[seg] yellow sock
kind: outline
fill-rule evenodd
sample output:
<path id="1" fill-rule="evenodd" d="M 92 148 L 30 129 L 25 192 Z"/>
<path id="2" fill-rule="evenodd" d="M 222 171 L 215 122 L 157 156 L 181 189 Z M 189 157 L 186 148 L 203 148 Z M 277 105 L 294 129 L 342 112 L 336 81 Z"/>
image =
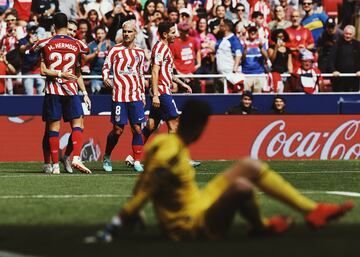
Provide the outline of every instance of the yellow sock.
<path id="1" fill-rule="evenodd" d="M 258 187 L 266 193 L 299 210 L 304 212 L 308 212 L 313 210 L 317 207 L 317 203 L 310 199 L 304 196 L 288 182 L 282 177 L 273 170 L 267 164 L 263 164 L 261 168 L 261 173 L 259 177 L 255 182 Z"/>

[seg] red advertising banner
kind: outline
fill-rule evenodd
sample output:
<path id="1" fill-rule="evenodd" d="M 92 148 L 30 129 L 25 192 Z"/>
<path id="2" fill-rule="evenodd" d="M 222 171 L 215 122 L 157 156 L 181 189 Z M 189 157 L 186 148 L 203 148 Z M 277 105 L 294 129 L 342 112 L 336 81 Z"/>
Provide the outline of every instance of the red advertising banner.
<path id="1" fill-rule="evenodd" d="M 338 159 L 360 159 L 360 115 L 296 115 L 284 116 L 266 115 L 244 116 L 224 116 L 211 116 L 208 127 L 199 141 L 190 147 L 193 159 L 200 160 L 233 160 L 248 156 L 257 159 L 269 160 L 300 159 L 321 159 L 325 160 Z M 0 161 L 42 161 L 41 145 L 44 125 L 40 117 L 27 117 L 0 117 L 0 126 L 1 130 L 0 141 Z M 93 116 L 85 118 L 84 143 L 82 154 L 82 158 L 86 160 L 101 160 L 106 143 L 106 138 L 112 126 L 107 116 Z M 112 155 L 112 160 L 123 160 L 131 151 L 131 129 L 127 126 Z M 71 131 L 68 124 L 62 124 L 60 144 L 60 149 L 64 151 Z M 159 133 L 166 133 L 166 125 L 162 125 Z"/>

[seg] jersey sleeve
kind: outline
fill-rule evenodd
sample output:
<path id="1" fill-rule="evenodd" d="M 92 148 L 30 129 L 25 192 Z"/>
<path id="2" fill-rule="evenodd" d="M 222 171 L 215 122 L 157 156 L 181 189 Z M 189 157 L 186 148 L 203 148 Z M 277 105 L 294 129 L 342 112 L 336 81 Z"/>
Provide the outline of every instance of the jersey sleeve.
<path id="1" fill-rule="evenodd" d="M 83 41 L 79 40 L 78 39 L 78 43 L 80 48 L 80 53 L 83 54 L 88 54 L 90 51 L 90 47 L 89 49 L 88 45 L 86 45 Z"/>
<path id="2" fill-rule="evenodd" d="M 103 65 L 102 72 L 102 76 L 103 80 L 105 80 L 109 78 L 110 71 L 112 66 L 112 61 L 114 53 L 115 47 L 113 47 L 109 52 L 109 54 L 107 56 Z"/>
<path id="3" fill-rule="evenodd" d="M 157 50 L 157 46 L 155 49 L 154 47 L 152 59 L 153 64 L 160 66 L 162 65 L 163 58 L 164 58 L 163 54 L 163 50 L 162 52 L 158 51 Z"/>
<path id="4" fill-rule="evenodd" d="M 234 36 L 229 39 L 231 46 L 232 53 L 237 56 L 241 55 L 242 53 L 242 48 L 241 44 L 239 40 L 236 36 Z"/>
<path id="5" fill-rule="evenodd" d="M 310 30 L 308 29 L 306 29 L 306 43 L 307 45 L 314 44 L 314 39 Z"/>

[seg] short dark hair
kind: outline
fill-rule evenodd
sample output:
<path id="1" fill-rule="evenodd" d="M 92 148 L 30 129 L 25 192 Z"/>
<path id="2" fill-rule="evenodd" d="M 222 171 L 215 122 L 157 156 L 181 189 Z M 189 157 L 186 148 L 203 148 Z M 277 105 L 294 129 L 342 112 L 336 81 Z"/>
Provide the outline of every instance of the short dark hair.
<path id="1" fill-rule="evenodd" d="M 252 14 L 251 18 L 254 19 L 256 19 L 258 17 L 264 17 L 263 13 L 259 11 L 254 11 Z"/>
<path id="2" fill-rule="evenodd" d="M 67 21 L 69 22 L 67 23 L 73 24 L 78 27 L 78 22 L 72 19 L 71 19 Z"/>
<path id="3" fill-rule="evenodd" d="M 104 26 L 100 25 L 98 27 L 97 25 L 94 29 L 94 33 L 96 34 L 99 29 L 104 30 L 106 34 L 106 30 Z"/>
<path id="4" fill-rule="evenodd" d="M 234 24 L 231 20 L 227 19 L 223 19 L 225 20 L 223 21 L 225 26 L 226 26 L 230 29 L 228 30 L 234 33 L 235 31 L 235 29 Z"/>
<path id="5" fill-rule="evenodd" d="M 54 23 L 55 29 L 67 28 L 68 20 L 67 16 L 66 15 L 66 14 L 59 12 L 55 14 L 53 20 L 54 18 Z"/>
<path id="6" fill-rule="evenodd" d="M 164 38 L 163 35 L 165 33 L 169 33 L 170 29 L 171 28 L 176 25 L 173 22 L 165 21 L 164 22 L 160 22 L 158 26 L 158 30 L 160 37 L 160 38 Z"/>
<path id="7" fill-rule="evenodd" d="M 203 127 L 207 124 L 208 118 L 211 113 L 211 108 L 209 104 L 207 102 L 198 100 L 190 100 L 185 103 L 185 104 L 182 109 L 182 114 L 180 115 L 179 122 L 179 129 L 184 133 L 190 133 L 194 128 Z"/>

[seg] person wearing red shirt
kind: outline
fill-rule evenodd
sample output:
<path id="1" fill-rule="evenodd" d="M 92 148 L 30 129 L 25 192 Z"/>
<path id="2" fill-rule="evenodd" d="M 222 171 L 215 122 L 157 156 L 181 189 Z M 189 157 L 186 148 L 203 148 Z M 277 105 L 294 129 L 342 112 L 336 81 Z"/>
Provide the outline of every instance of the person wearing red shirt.
<path id="1" fill-rule="evenodd" d="M 292 26 L 286 29 L 286 33 L 287 32 L 289 36 L 289 40 L 286 45 L 291 51 L 293 67 L 294 70 L 300 67 L 301 65 L 299 57 L 299 51 L 305 49 L 312 50 L 314 47 L 314 40 L 313 38 L 310 30 L 300 25 L 301 19 L 299 11 L 294 11 L 291 16 L 291 18 Z"/>
<path id="2" fill-rule="evenodd" d="M 190 27 L 188 23 L 183 22 L 178 25 L 178 29 L 181 37 L 175 39 L 174 44 L 170 45 L 170 49 L 174 58 L 174 64 L 177 71 L 181 74 L 189 74 L 193 73 L 200 67 L 201 63 L 201 58 L 200 45 L 198 41 L 193 37 L 188 35 L 189 33 Z"/>

